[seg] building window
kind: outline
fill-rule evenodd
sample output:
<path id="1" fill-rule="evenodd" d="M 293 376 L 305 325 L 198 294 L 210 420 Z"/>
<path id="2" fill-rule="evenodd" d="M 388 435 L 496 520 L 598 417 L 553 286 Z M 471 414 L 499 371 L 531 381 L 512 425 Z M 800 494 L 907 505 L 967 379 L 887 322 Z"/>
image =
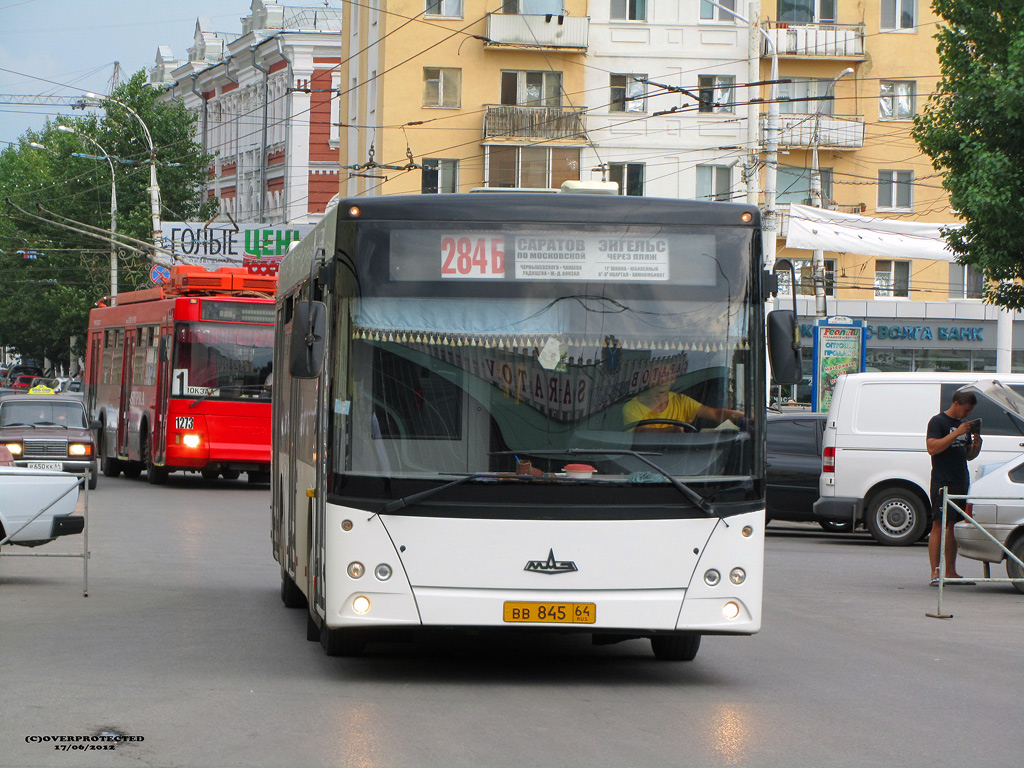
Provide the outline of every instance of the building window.
<path id="1" fill-rule="evenodd" d="M 829 23 L 836 23 L 836 10 L 837 0 L 778 0 L 777 7 L 777 16 L 779 21 L 798 24 Z"/>
<path id="2" fill-rule="evenodd" d="M 909 298 L 910 261 L 876 260 L 875 267 L 874 293 L 876 297 L 885 298 Z"/>
<path id="3" fill-rule="evenodd" d="M 916 25 L 916 0 L 881 0 L 881 11 L 880 30 L 892 30 L 913 29 Z"/>
<path id="4" fill-rule="evenodd" d="M 886 209 L 912 210 L 913 202 L 912 192 L 913 182 L 913 171 L 881 170 L 878 173 L 878 188 L 877 209 Z"/>
<path id="5" fill-rule="evenodd" d="M 701 0 L 700 7 L 700 19 L 705 20 L 732 21 L 736 21 L 736 16 L 712 4 L 706 0 Z M 735 0 L 717 0 L 719 5 L 731 10 L 735 10 Z"/>
<path id="6" fill-rule="evenodd" d="M 610 74 L 610 112 L 627 112 L 642 113 L 646 112 L 646 84 L 637 80 L 645 80 L 647 76 L 643 74 Z"/>
<path id="7" fill-rule="evenodd" d="M 423 107 L 451 108 L 459 108 L 461 103 L 461 69 L 455 68 L 423 68 L 424 85 L 423 96 Z"/>
<path id="8" fill-rule="evenodd" d="M 807 205 L 813 205 L 812 184 L 813 173 L 811 169 L 800 167 L 779 165 L 777 172 L 777 205 L 781 206 L 792 203 Z M 833 179 L 833 172 L 831 168 L 819 168 L 822 204 L 827 207 L 832 199 Z"/>
<path id="9" fill-rule="evenodd" d="M 645 165 L 641 163 L 609 163 L 609 180 L 619 184 L 619 194 L 631 196 L 644 196 L 644 185 Z"/>
<path id="10" fill-rule="evenodd" d="M 813 278 L 813 268 L 812 261 L 808 259 L 791 259 L 797 279 L 797 295 L 807 296 L 815 294 Z M 825 281 L 824 289 L 826 296 L 835 297 L 835 281 L 836 259 L 824 259 Z M 790 296 L 790 274 L 788 270 L 780 270 L 778 273 L 779 295 Z"/>
<path id="11" fill-rule="evenodd" d="M 541 71 L 501 71 L 500 103 L 504 105 L 512 105 L 536 107 L 561 107 L 561 72 Z"/>
<path id="12" fill-rule="evenodd" d="M 778 90 L 780 103 L 779 110 L 781 114 L 817 114 L 830 115 L 834 114 L 834 92 L 830 86 L 833 81 L 829 79 L 795 78 L 788 78 L 788 82 L 779 83 Z"/>
<path id="13" fill-rule="evenodd" d="M 430 16 L 436 16 L 462 18 L 463 13 L 463 0 L 426 0 L 424 14 Z"/>
<path id="14" fill-rule="evenodd" d="M 646 20 L 646 0 L 611 0 L 610 17 L 613 20 L 631 20 L 642 21 Z"/>
<path id="15" fill-rule="evenodd" d="M 984 271 L 978 266 L 950 263 L 950 276 L 949 299 L 980 299 L 984 297 Z"/>
<path id="16" fill-rule="evenodd" d="M 916 85 L 915 81 L 893 81 L 881 80 L 880 85 L 879 112 L 879 120 L 912 120 L 915 114 L 915 107 Z"/>
<path id="17" fill-rule="evenodd" d="M 730 75 L 698 75 L 699 99 L 699 111 L 707 113 L 730 113 L 734 112 L 733 97 L 733 90 L 735 82 L 735 77 Z"/>
<path id="18" fill-rule="evenodd" d="M 696 169 L 697 173 L 696 198 L 705 200 L 726 201 L 731 200 L 731 168 L 727 166 L 713 165 L 697 165 Z"/>
<path id="19" fill-rule="evenodd" d="M 516 188 L 559 188 L 564 181 L 579 180 L 580 152 L 578 148 L 529 146 L 520 147 L 492 145 L 487 147 L 488 173 L 487 187 Z"/>
<path id="20" fill-rule="evenodd" d="M 422 194 L 447 193 L 458 193 L 458 160 L 452 159 L 424 158 L 423 163 L 421 190 Z"/>

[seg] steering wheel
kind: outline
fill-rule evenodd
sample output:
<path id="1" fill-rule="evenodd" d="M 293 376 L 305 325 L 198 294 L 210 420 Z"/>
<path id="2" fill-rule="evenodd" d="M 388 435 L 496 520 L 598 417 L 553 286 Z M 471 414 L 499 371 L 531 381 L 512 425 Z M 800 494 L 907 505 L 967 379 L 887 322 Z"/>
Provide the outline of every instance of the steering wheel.
<path id="1" fill-rule="evenodd" d="M 665 418 L 654 418 L 652 419 L 645 419 L 627 424 L 625 428 L 628 430 L 650 425 L 660 425 L 677 426 L 682 428 L 683 432 L 697 432 L 699 431 L 693 424 L 688 422 Z"/>

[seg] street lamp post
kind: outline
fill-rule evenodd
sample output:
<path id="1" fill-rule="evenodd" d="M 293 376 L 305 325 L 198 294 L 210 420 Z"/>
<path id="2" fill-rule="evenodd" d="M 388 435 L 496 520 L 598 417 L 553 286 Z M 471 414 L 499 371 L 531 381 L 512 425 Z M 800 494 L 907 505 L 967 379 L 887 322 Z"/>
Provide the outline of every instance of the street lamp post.
<path id="1" fill-rule="evenodd" d="M 157 261 L 157 252 L 162 238 L 160 193 L 156 171 L 156 150 L 149 130 L 145 123 L 135 110 L 120 101 L 108 96 L 88 92 L 84 94 L 84 98 L 90 101 L 108 102 L 120 106 L 136 119 L 142 127 L 144 135 L 149 147 L 150 183 L 149 189 L 151 202 L 152 240 L 154 247 L 153 260 Z"/>
<path id="2" fill-rule="evenodd" d="M 749 25 L 761 34 L 770 48 L 771 66 L 769 89 L 768 122 L 765 146 L 765 197 L 762 221 L 765 234 L 765 263 L 770 266 L 774 264 L 777 249 L 778 219 L 776 209 L 777 185 L 778 149 L 781 130 L 778 95 L 778 56 L 776 43 L 763 28 L 731 9 L 714 0 L 702 0 L 731 15 L 742 23 Z"/>
<path id="3" fill-rule="evenodd" d="M 854 72 L 853 68 L 846 68 L 830 81 L 817 105 L 812 140 L 812 164 L 811 191 L 813 206 L 821 209 L 823 205 L 818 152 L 821 115 L 821 108 L 839 79 Z M 815 298 L 816 318 L 827 318 L 827 312 L 825 292 L 825 275 L 823 249 L 814 249 L 812 257 L 812 281 L 814 286 Z"/>
<path id="4" fill-rule="evenodd" d="M 75 135 L 92 143 L 102 154 L 110 166 L 111 178 L 111 207 L 110 212 L 111 224 L 110 275 L 110 296 L 116 296 L 118 288 L 118 267 L 116 238 L 117 228 L 117 206 L 115 170 L 113 160 L 100 144 L 88 135 L 81 133 L 67 126 L 57 125 L 57 130 Z"/>

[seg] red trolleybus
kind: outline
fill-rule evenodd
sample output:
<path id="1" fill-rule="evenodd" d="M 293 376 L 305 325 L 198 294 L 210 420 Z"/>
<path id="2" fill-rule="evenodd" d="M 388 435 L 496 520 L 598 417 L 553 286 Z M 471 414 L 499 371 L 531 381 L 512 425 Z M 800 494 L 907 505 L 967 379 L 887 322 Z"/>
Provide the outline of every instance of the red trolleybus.
<path id="1" fill-rule="evenodd" d="M 196 471 L 207 479 L 234 479 L 245 471 L 250 482 L 269 482 L 273 329 L 275 277 L 253 275 L 243 268 L 223 268 L 213 273 L 192 265 L 172 267 L 170 281 L 158 287 L 116 295 L 111 306 L 99 306 L 90 312 L 85 377 L 85 401 L 91 416 L 102 424 L 97 442 L 104 476 L 139 477 L 144 469 L 150 483 L 164 483 L 171 471 Z"/>

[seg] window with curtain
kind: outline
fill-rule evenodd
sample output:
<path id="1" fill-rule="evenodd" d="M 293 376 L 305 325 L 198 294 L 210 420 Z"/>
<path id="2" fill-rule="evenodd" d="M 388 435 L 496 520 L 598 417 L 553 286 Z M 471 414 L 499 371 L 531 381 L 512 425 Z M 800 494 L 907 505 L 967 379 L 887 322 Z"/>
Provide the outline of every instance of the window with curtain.
<path id="1" fill-rule="evenodd" d="M 879 120 L 912 120 L 915 114 L 916 81 L 905 81 L 883 80 L 880 82 L 879 115 Z"/>
<path id="2" fill-rule="evenodd" d="M 453 193 L 458 192 L 458 160 L 433 158 L 424 158 L 423 164 L 421 187 L 421 193 L 425 194 L 442 193 Z"/>
<path id="3" fill-rule="evenodd" d="M 875 265 L 874 296 L 881 298 L 909 298 L 910 261 L 884 260 L 876 260 Z"/>
<path id="4" fill-rule="evenodd" d="M 627 112 L 642 113 L 646 112 L 646 85 L 642 82 L 638 82 L 637 78 L 646 80 L 647 74 L 610 74 L 610 99 L 609 110 L 615 112 Z"/>
<path id="5" fill-rule="evenodd" d="M 789 82 L 781 82 L 778 86 L 778 92 L 780 100 L 779 110 L 781 114 L 817 114 L 830 115 L 834 114 L 834 92 L 830 87 L 832 79 L 806 78 L 794 77 L 788 78 Z"/>
<path id="6" fill-rule="evenodd" d="M 492 145 L 486 148 L 488 161 L 487 187 L 559 188 L 564 181 L 579 180 L 580 158 L 580 148 L 533 146 L 521 147 Z"/>
<path id="7" fill-rule="evenodd" d="M 698 75 L 699 111 L 706 113 L 730 113 L 734 112 L 733 96 L 735 77 L 731 75 Z"/>
<path id="8" fill-rule="evenodd" d="M 459 108 L 461 104 L 461 69 L 453 68 L 436 68 L 424 67 L 423 72 L 424 87 L 422 107 Z"/>
<path id="9" fill-rule="evenodd" d="M 506 71 L 501 72 L 500 93 L 500 103 L 504 105 L 556 107 L 561 107 L 562 73 L 555 71 Z"/>

